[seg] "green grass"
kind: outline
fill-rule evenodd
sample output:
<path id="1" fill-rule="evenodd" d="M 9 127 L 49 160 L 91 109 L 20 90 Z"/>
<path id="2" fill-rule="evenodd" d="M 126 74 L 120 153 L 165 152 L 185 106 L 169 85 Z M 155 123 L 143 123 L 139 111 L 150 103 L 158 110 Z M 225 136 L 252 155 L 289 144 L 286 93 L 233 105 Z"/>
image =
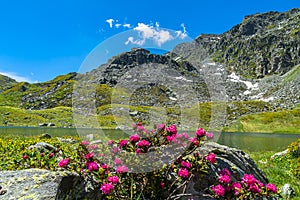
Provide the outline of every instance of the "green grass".
<path id="1" fill-rule="evenodd" d="M 226 127 L 225 131 L 230 132 L 260 132 L 283 133 L 300 133 L 300 107 L 296 106 L 293 110 L 285 110 L 274 112 L 265 112 L 254 114 L 246 115 L 241 117 L 229 127 Z"/>
<path id="2" fill-rule="evenodd" d="M 293 168 L 291 167 L 291 163 L 300 161 L 298 160 L 300 159 L 290 159 L 287 157 L 279 157 L 271 160 L 271 156 L 277 152 L 271 151 L 267 151 L 269 152 L 248 152 L 253 160 L 257 163 L 258 167 L 264 172 L 270 182 L 276 184 L 276 186 L 280 189 L 284 184 L 289 183 L 295 191 L 296 195 L 293 199 L 294 200 L 300 200 L 300 177 L 292 173 Z"/>
<path id="3" fill-rule="evenodd" d="M 285 82 L 291 81 L 291 80 L 295 79 L 295 78 L 300 76 L 300 65 L 295 66 L 292 70 L 291 70 L 285 74 L 283 75 L 284 81 Z"/>
<path id="4" fill-rule="evenodd" d="M 15 126 L 38 126 L 39 123 L 53 123 L 57 126 L 61 127 L 68 126 L 73 123 L 72 114 L 72 109 L 68 107 L 58 107 L 49 109 L 41 110 L 28 110 L 7 106 L 0 106 L 0 126 L 6 126 L 4 125 Z"/>

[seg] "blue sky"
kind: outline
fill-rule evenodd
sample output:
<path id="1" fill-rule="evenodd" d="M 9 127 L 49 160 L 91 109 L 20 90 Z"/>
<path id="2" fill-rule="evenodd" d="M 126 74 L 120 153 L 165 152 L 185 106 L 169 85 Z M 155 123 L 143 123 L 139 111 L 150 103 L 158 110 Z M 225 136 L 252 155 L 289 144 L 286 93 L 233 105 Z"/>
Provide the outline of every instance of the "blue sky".
<path id="1" fill-rule="evenodd" d="M 87 1 L 71 0 L 54 0 L 50 1 L 44 0 L 11 0 L 0 2 L 0 73 L 8 75 L 20 81 L 41 82 L 52 79 L 58 75 L 79 71 L 86 57 L 98 46 L 98 50 L 107 45 L 116 50 L 118 45 L 104 41 L 112 41 L 112 37 L 117 38 L 116 34 L 126 35 L 125 41 L 121 41 L 123 45 L 127 40 L 127 48 L 131 45 L 144 45 L 143 40 L 152 40 L 160 48 L 169 38 L 161 28 L 174 30 L 171 37 L 177 39 L 172 44 L 190 38 L 194 38 L 202 33 L 222 33 L 228 30 L 233 26 L 241 22 L 244 16 L 260 12 L 275 11 L 286 11 L 292 8 L 300 8 L 300 0 L 234 0 L 230 1 L 218 0 L 213 1 L 207 0 L 165 1 L 160 0 L 144 1 L 118 1 L 114 0 L 110 1 L 92 0 Z M 116 52 L 103 49 L 107 59 Z M 130 34 L 137 33 L 130 41 Z M 147 36 L 147 31 L 151 31 L 152 36 Z M 98 59 L 94 64 L 104 60 Z M 122 52 L 125 49 L 117 49 Z"/>

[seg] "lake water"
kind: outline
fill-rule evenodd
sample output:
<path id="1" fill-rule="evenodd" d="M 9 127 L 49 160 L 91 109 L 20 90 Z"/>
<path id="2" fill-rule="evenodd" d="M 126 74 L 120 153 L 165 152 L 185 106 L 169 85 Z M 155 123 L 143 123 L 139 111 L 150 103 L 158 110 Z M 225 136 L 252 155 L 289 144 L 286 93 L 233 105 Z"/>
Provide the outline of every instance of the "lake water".
<path id="1" fill-rule="evenodd" d="M 300 134 L 280 134 L 258 133 L 215 133 L 216 138 L 216 142 L 232 147 L 238 148 L 243 150 L 256 151 L 268 151 L 272 150 L 277 151 L 281 151 L 285 149 L 291 142 L 295 141 L 300 138 Z M 17 136 L 38 136 L 47 133 L 54 137 L 69 136 L 78 136 L 77 129 L 73 128 L 62 128 L 40 127 L 0 127 L 0 135 Z M 103 130 L 103 132 L 95 129 L 81 129 L 80 133 L 83 132 L 87 135 L 92 135 L 97 136 L 97 134 L 101 134 L 105 133 L 106 136 L 112 139 L 116 139 L 125 138 L 129 136 L 120 130 Z"/>

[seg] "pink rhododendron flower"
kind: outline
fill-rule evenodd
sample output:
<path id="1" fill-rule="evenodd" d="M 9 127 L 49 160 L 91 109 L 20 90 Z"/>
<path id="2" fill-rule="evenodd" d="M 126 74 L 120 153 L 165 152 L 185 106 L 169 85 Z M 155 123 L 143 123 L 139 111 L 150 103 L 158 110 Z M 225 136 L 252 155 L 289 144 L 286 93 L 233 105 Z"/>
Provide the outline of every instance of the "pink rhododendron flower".
<path id="1" fill-rule="evenodd" d="M 94 157 L 92 156 L 96 155 L 92 152 L 89 152 L 89 153 L 85 155 L 86 160 L 87 159 L 90 159 Z"/>
<path id="2" fill-rule="evenodd" d="M 112 152 L 116 154 L 116 153 L 120 152 L 120 148 L 118 147 L 113 147 Z"/>
<path id="3" fill-rule="evenodd" d="M 128 172 L 128 168 L 124 165 L 120 165 L 116 168 L 116 172 L 119 173 L 123 173 Z"/>
<path id="4" fill-rule="evenodd" d="M 106 164 L 102 164 L 101 167 L 103 169 L 109 169 L 110 166 Z"/>
<path id="5" fill-rule="evenodd" d="M 141 148 L 137 148 L 135 151 L 136 154 L 142 154 L 143 152 Z"/>
<path id="6" fill-rule="evenodd" d="M 196 138 L 192 137 L 191 136 L 190 141 L 194 146 L 198 146 L 199 144 L 199 140 Z"/>
<path id="7" fill-rule="evenodd" d="M 89 145 L 91 143 L 88 141 L 82 141 L 80 144 L 80 145 L 85 146 Z"/>
<path id="8" fill-rule="evenodd" d="M 208 133 L 207 131 L 206 136 L 208 139 L 213 139 L 214 138 L 214 134 L 209 132 Z"/>
<path id="9" fill-rule="evenodd" d="M 225 175 L 230 176 L 231 175 L 230 171 L 226 168 L 225 168 L 221 170 L 220 175 L 224 176 Z"/>
<path id="10" fill-rule="evenodd" d="M 112 145 L 114 142 L 114 140 L 108 140 L 107 143 L 108 145 Z"/>
<path id="11" fill-rule="evenodd" d="M 131 135 L 129 139 L 130 139 L 131 142 L 136 142 L 140 140 L 140 136 L 137 134 L 133 134 L 135 135 Z"/>
<path id="12" fill-rule="evenodd" d="M 177 135 L 173 134 L 170 136 L 166 136 L 166 138 L 169 143 L 172 142 L 176 142 L 176 137 L 175 136 Z"/>
<path id="13" fill-rule="evenodd" d="M 200 128 L 196 130 L 195 134 L 197 137 L 201 137 L 206 135 L 206 131 L 202 128 Z"/>
<path id="14" fill-rule="evenodd" d="M 120 146 L 123 147 L 127 145 L 128 144 L 128 140 L 121 140 L 120 142 Z"/>
<path id="15" fill-rule="evenodd" d="M 118 176 L 111 176 L 107 178 L 108 181 L 114 184 L 118 184 L 119 183 L 119 179 Z"/>
<path id="16" fill-rule="evenodd" d="M 96 144 L 92 145 L 91 144 L 88 148 L 89 150 L 93 150 L 98 149 L 98 145 Z"/>
<path id="17" fill-rule="evenodd" d="M 185 133 L 182 133 L 183 138 L 184 138 L 186 141 L 189 137 L 188 133 L 184 132 Z"/>
<path id="18" fill-rule="evenodd" d="M 243 178 L 242 179 L 242 183 L 245 183 L 247 186 L 252 185 L 256 183 L 257 183 L 257 181 L 255 177 L 251 174 L 244 174 Z"/>
<path id="19" fill-rule="evenodd" d="M 166 131 L 172 133 L 173 134 L 177 134 L 177 129 L 176 124 L 174 124 L 166 128 Z"/>
<path id="20" fill-rule="evenodd" d="M 191 164 L 189 162 L 181 161 L 181 163 L 180 163 L 182 167 L 189 168 L 191 167 Z"/>
<path id="21" fill-rule="evenodd" d="M 226 184 L 230 183 L 230 176 L 226 175 L 220 175 L 219 180 L 220 183 L 225 183 Z"/>
<path id="22" fill-rule="evenodd" d="M 258 180 L 257 179 L 257 183 L 259 187 L 263 187 L 265 185 L 263 183 Z"/>
<path id="23" fill-rule="evenodd" d="M 165 124 L 159 124 L 155 127 L 159 130 L 165 130 L 165 126 L 166 128 Z"/>
<path id="24" fill-rule="evenodd" d="M 69 158 L 65 159 L 62 159 L 58 164 L 59 167 L 66 167 L 69 163 Z"/>
<path id="25" fill-rule="evenodd" d="M 112 183 L 105 183 L 105 182 L 101 185 L 100 189 L 103 193 L 107 195 L 111 193 L 112 190 L 114 190 L 114 187 Z"/>
<path id="26" fill-rule="evenodd" d="M 277 189 L 275 185 L 271 183 L 267 183 L 269 184 L 266 184 L 266 188 L 270 191 L 274 193 L 277 193 Z"/>
<path id="27" fill-rule="evenodd" d="M 122 162 L 119 158 L 115 158 L 114 162 L 116 165 L 120 165 Z"/>
<path id="28" fill-rule="evenodd" d="M 28 159 L 28 157 L 29 156 L 25 155 L 23 157 L 24 160 Z"/>
<path id="29" fill-rule="evenodd" d="M 146 140 L 142 140 L 136 145 L 141 148 L 142 147 L 149 147 L 150 146 L 150 142 Z"/>
<path id="30" fill-rule="evenodd" d="M 233 185 L 232 186 L 234 190 L 234 195 L 238 195 L 242 187 L 240 183 L 236 182 L 235 182 L 231 184 Z"/>
<path id="31" fill-rule="evenodd" d="M 184 168 L 180 168 L 178 171 L 178 175 L 181 177 L 186 178 L 188 178 L 189 174 L 188 170 Z"/>
<path id="32" fill-rule="evenodd" d="M 220 185 L 212 186 L 212 190 L 216 195 L 220 196 L 224 196 L 225 192 L 225 190 L 223 186 L 219 184 Z"/>
<path id="33" fill-rule="evenodd" d="M 210 163 L 215 164 L 216 163 L 216 159 L 215 154 L 211 152 L 212 153 L 209 153 L 206 157 L 206 161 L 207 159 Z"/>
<path id="34" fill-rule="evenodd" d="M 99 168 L 98 163 L 94 161 L 90 162 L 87 162 L 86 165 L 88 169 L 90 172 L 95 171 L 97 171 Z"/>
<path id="35" fill-rule="evenodd" d="M 139 132 L 146 132 L 147 130 L 144 126 L 140 125 L 141 126 L 137 126 L 138 133 Z"/>
<path id="36" fill-rule="evenodd" d="M 252 184 L 251 186 L 250 184 L 249 191 L 250 191 L 254 193 L 260 193 L 260 189 L 258 185 L 256 184 Z"/>
<path id="37" fill-rule="evenodd" d="M 133 129 L 136 130 L 138 125 L 137 124 L 133 124 Z"/>

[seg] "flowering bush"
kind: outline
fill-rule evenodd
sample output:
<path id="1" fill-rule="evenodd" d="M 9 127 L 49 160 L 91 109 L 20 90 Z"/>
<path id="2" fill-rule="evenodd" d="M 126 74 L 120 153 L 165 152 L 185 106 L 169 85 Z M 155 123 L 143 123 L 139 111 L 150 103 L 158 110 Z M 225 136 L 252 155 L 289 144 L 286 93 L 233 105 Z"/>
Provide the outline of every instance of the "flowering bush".
<path id="1" fill-rule="evenodd" d="M 67 157 L 61 160 L 58 166 L 72 171 L 77 171 L 82 176 L 88 177 L 88 180 L 93 180 L 98 187 L 107 198 L 118 199 L 122 199 L 129 196 L 133 199 L 141 198 L 142 195 L 151 199 L 166 199 L 168 194 L 175 194 L 182 190 L 188 183 L 192 176 L 193 172 L 202 173 L 207 173 L 207 164 L 216 160 L 214 154 L 210 153 L 211 160 L 201 156 L 194 154 L 195 149 L 199 147 L 207 138 L 214 138 L 212 133 L 207 137 L 204 129 L 198 129 L 192 137 L 185 133 L 178 133 L 177 128 L 175 124 L 168 126 L 161 124 L 157 125 L 155 130 L 149 131 L 139 123 L 134 125 L 134 132 L 129 138 L 118 141 L 108 140 L 107 144 L 92 145 L 87 141 L 82 141 L 77 150 L 81 158 L 76 160 L 77 163 L 72 164 L 72 159 Z M 135 168 L 128 164 L 136 163 L 139 168 L 146 167 L 152 167 L 156 165 L 145 158 L 145 160 L 134 160 L 137 155 L 145 155 L 150 152 L 157 150 L 159 151 L 159 147 L 167 148 L 170 147 L 168 158 L 174 162 L 171 165 L 163 164 L 160 168 L 156 168 L 152 171 L 141 173 L 134 173 Z M 183 149 L 179 156 L 173 151 Z M 131 156 L 123 157 L 125 151 Z"/>
<path id="2" fill-rule="evenodd" d="M 185 133 L 178 133 L 176 125 L 167 126 L 163 124 L 159 124 L 155 130 L 149 131 L 139 123 L 134 125 L 134 132 L 129 138 L 118 141 L 108 140 L 107 145 L 101 144 L 91 147 L 87 141 L 81 141 L 78 152 L 81 156 L 81 160 L 74 165 L 68 163 L 59 167 L 79 172 L 82 176 L 86 176 L 95 181 L 94 185 L 96 185 L 108 199 L 122 199 L 130 197 L 132 199 L 138 199 L 143 196 L 152 199 L 165 199 L 182 192 L 184 193 L 189 182 L 194 174 L 207 173 L 208 165 L 212 165 L 217 164 L 216 155 L 211 152 L 207 155 L 201 156 L 195 151 L 205 140 L 213 138 L 213 134 L 206 132 L 203 128 L 199 128 L 192 137 Z M 277 194 L 277 190 L 275 185 L 271 184 L 264 185 L 251 174 L 245 174 L 242 180 L 234 183 L 231 179 L 231 172 L 227 169 L 222 169 L 218 176 L 218 183 L 210 187 L 211 194 L 218 198 L 231 199 L 249 199 Z M 177 147 L 185 150 L 179 155 L 172 156 L 173 152 L 170 152 L 169 158 L 174 162 L 170 164 L 164 164 L 163 166 L 152 171 L 140 173 L 134 173 L 135 168 L 128 164 L 134 163 L 139 165 L 139 168 L 147 167 L 151 167 L 152 162 L 149 163 L 147 159 L 143 160 L 135 160 L 135 156 L 142 155 L 155 151 L 157 147 L 169 147 L 167 146 L 175 147 L 170 149 L 175 151 Z M 124 152 L 128 153 L 132 156 L 122 156 Z M 97 157 L 94 155 L 102 155 Z M 63 159 L 60 163 L 67 159 Z"/>
<path id="3" fill-rule="evenodd" d="M 277 189 L 275 185 L 271 183 L 269 183 L 265 185 L 255 178 L 253 175 L 249 174 L 245 174 L 240 182 L 232 182 L 230 178 L 231 174 L 229 170 L 227 168 L 223 168 L 219 174 L 218 184 L 211 186 L 211 190 L 215 197 L 227 199 L 255 199 L 259 197 L 267 197 L 277 195 Z"/>

